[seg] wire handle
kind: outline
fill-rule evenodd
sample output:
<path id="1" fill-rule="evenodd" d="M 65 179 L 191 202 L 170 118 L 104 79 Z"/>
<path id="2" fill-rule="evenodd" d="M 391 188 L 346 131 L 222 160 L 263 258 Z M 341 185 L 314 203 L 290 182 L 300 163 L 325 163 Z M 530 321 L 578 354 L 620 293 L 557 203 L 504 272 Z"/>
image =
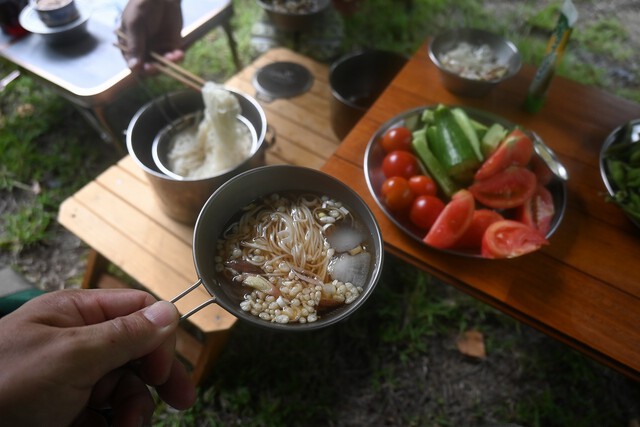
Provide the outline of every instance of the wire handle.
<path id="1" fill-rule="evenodd" d="M 203 308 L 211 304 L 216 302 L 216 297 L 212 296 L 210 299 L 202 303 L 181 316 L 179 320 L 183 320 L 189 317 Z M 179 294 L 170 300 L 171 303 L 175 305 L 176 302 L 189 293 L 199 287 L 202 283 L 202 279 L 200 277 L 195 283 Z"/>

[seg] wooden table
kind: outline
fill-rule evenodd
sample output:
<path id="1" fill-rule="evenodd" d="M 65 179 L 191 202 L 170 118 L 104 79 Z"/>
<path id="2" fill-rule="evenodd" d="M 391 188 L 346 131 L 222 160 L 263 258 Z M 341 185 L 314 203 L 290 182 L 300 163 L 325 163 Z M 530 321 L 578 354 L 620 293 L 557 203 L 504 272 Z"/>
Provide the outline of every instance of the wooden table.
<path id="1" fill-rule="evenodd" d="M 455 97 L 442 87 L 436 69 L 428 59 L 426 43 L 416 53 L 375 104 L 352 131 L 322 169 L 347 183 L 365 198 L 380 223 L 387 251 L 450 284 L 635 379 L 640 379 L 640 233 L 616 206 L 605 202 L 605 188 L 600 176 L 598 158 L 601 145 L 611 131 L 628 120 L 640 117 L 640 105 L 617 98 L 600 90 L 557 77 L 553 81 L 546 104 L 538 114 L 528 114 L 520 108 L 535 70 L 526 65 L 515 78 L 506 82 L 484 99 Z M 376 204 L 367 187 L 363 171 L 364 152 L 370 137 L 385 121 L 411 108 L 440 103 L 463 105 L 484 109 L 537 132 L 558 155 L 569 171 L 567 211 L 560 226 L 550 240 L 551 244 L 538 252 L 510 260 L 486 260 L 465 258 L 446 254 L 427 247 L 407 236 L 390 221 Z"/>
<path id="2" fill-rule="evenodd" d="M 120 284 L 106 273 L 109 262 L 120 268 L 138 284 L 162 299 L 170 300 L 197 280 L 192 257 L 192 245 L 193 227 L 178 223 L 167 216 L 159 209 L 155 196 L 143 172 L 130 156 L 126 156 L 60 205 L 58 221 L 92 248 L 86 270 L 83 287 L 108 287 Z M 329 103 L 328 67 L 285 49 L 272 49 L 228 81 L 226 85 L 253 95 L 252 77 L 258 68 L 272 62 L 282 60 L 297 62 L 307 67 L 315 77 L 310 91 L 294 98 L 262 103 L 269 125 L 276 131 L 276 141 L 266 154 L 267 164 L 286 163 L 319 168 L 335 150 L 339 143 L 329 127 Z M 214 303 L 191 316 L 180 331 L 177 346 L 178 352 L 192 368 L 192 377 L 197 384 L 205 378 L 223 345 L 236 318 Z M 178 308 L 183 314 L 211 297 L 202 286 L 179 301 Z"/>

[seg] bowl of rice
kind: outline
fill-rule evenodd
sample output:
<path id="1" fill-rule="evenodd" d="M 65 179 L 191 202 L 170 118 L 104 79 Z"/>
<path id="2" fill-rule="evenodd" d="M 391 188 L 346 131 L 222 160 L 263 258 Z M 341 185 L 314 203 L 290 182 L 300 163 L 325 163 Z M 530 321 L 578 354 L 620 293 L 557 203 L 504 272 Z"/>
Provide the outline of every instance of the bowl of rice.
<path id="1" fill-rule="evenodd" d="M 153 189 L 160 208 L 171 218 L 183 223 L 194 224 L 200 210 L 210 195 L 221 185 L 239 173 L 264 165 L 266 146 L 265 137 L 267 129 L 266 117 L 262 108 L 255 99 L 243 93 L 208 82 L 200 93 L 187 89 L 166 94 L 151 101 L 139 109 L 131 120 L 127 130 L 126 141 L 129 154 L 143 170 Z M 161 161 L 170 159 L 172 163 L 165 164 Z"/>
<path id="2" fill-rule="evenodd" d="M 516 46 L 511 42 L 496 34 L 482 30 L 481 29 L 464 29 L 452 30 L 441 34 L 432 39 L 429 45 L 429 57 L 439 70 L 442 83 L 446 89 L 457 95 L 473 97 L 480 97 L 485 95 L 493 88 L 502 82 L 514 76 L 520 70 L 522 63 L 521 56 Z"/>

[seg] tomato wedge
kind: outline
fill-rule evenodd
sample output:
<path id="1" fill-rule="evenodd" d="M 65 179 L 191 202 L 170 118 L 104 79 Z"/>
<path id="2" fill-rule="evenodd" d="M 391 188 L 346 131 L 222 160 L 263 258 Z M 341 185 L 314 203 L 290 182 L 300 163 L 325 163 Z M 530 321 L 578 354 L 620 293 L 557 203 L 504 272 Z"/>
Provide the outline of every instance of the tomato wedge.
<path id="1" fill-rule="evenodd" d="M 538 185 L 533 196 L 524 203 L 516 208 L 516 212 L 515 216 L 517 220 L 539 231 L 542 235 L 546 236 L 551 227 L 551 222 L 553 218 L 555 211 L 552 194 L 545 187 Z"/>
<path id="2" fill-rule="evenodd" d="M 452 247 L 455 243 L 464 233 L 469 226 L 472 220 L 475 207 L 475 202 L 473 196 L 468 190 L 462 189 L 455 193 L 446 205 L 427 234 L 423 239 L 425 243 L 433 247 L 442 249 Z"/>
<path id="3" fill-rule="evenodd" d="M 475 181 L 468 189 L 473 195 L 477 201 L 488 207 L 499 209 L 508 209 L 516 207 L 522 204 L 528 199 L 532 197 L 536 189 L 536 177 L 534 173 L 524 167 L 516 166 L 511 166 L 506 169 L 486 179 Z"/>
<path id="4" fill-rule="evenodd" d="M 523 255 L 534 251 L 538 249 L 543 245 L 549 244 L 547 240 L 539 231 L 520 222 L 512 220 L 501 220 L 490 225 L 485 232 L 483 237 L 481 251 L 482 256 L 486 258 L 511 258 Z"/>
<path id="5" fill-rule="evenodd" d="M 510 166 L 526 166 L 532 158 L 534 148 L 532 140 L 521 130 L 517 128 L 509 133 L 490 157 L 489 156 L 475 174 L 475 180 L 484 180 L 504 170 Z"/>
<path id="6" fill-rule="evenodd" d="M 465 232 L 456 242 L 454 246 L 457 248 L 466 249 L 475 249 L 479 250 L 481 247 L 483 237 L 486 230 L 492 223 L 505 219 L 498 212 L 488 209 L 476 209 L 473 214 L 471 223 Z"/>
<path id="7" fill-rule="evenodd" d="M 538 183 L 542 185 L 547 185 L 553 180 L 554 174 L 541 157 L 533 155 L 529 164 L 529 167 L 533 172 L 536 175 Z"/>

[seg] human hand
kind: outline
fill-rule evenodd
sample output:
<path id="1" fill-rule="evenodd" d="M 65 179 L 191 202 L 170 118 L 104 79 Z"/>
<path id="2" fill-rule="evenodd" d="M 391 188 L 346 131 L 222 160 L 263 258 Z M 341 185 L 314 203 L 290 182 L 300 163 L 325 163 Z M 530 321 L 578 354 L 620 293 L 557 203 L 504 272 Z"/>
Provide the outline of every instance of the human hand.
<path id="1" fill-rule="evenodd" d="M 178 409 L 187 409 L 195 400 L 195 389 L 181 363 L 174 357 L 175 333 L 180 316 L 171 302 L 158 302 L 148 293 L 136 290 L 64 290 L 46 294 L 28 302 L 19 309 L 0 320 L 0 424 L 28 426 L 107 425 L 99 411 L 108 407 L 112 410 L 114 426 L 138 426 L 149 423 L 155 406 L 147 385 L 154 386 L 159 396 L 168 404 Z"/>
<path id="2" fill-rule="evenodd" d="M 134 70 L 153 71 L 154 67 L 149 58 L 151 52 L 156 52 L 172 62 L 178 62 L 183 59 L 184 53 L 181 49 L 181 32 L 183 23 L 181 5 L 181 0 L 129 0 L 121 16 L 121 24 L 119 30 L 119 42 L 126 48 L 123 53 L 129 67 Z"/>

